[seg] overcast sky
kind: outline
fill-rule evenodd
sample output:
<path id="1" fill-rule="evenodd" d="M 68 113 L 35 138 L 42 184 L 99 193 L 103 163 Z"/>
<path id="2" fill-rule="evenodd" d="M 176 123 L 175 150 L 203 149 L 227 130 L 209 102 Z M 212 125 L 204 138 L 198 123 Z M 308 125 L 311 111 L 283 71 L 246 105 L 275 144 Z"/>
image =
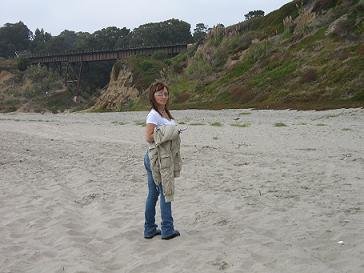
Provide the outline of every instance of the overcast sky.
<path id="1" fill-rule="evenodd" d="M 36 28 L 41 28 L 55 36 L 66 29 L 76 31 L 85 31 L 91 33 L 95 31 L 109 26 L 126 27 L 131 30 L 145 23 L 164 21 L 173 18 L 179 19 L 188 22 L 193 30 L 196 24 L 201 22 L 211 27 L 219 23 L 228 26 L 244 20 L 244 15 L 250 11 L 261 9 L 268 13 L 279 8 L 290 1 L 286 0 L 171 0 L 131 0 L 127 1 L 121 0 L 1 0 L 0 9 L 0 25 L 2 26 L 6 23 L 14 23 L 21 21 L 27 25 L 30 30 L 34 32 Z"/>

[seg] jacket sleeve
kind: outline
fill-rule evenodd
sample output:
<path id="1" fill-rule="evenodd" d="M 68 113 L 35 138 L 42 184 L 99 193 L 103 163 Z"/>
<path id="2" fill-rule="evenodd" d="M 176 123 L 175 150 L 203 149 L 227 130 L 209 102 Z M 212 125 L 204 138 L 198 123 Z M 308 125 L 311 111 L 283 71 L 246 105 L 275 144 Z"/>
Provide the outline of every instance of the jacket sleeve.
<path id="1" fill-rule="evenodd" d="M 158 184 L 161 182 L 160 164 L 159 163 L 158 151 L 157 147 L 153 144 L 154 145 L 150 145 L 148 149 L 148 154 L 149 156 L 151 169 L 153 178 L 155 183 Z"/>
<path id="2" fill-rule="evenodd" d="M 157 146 L 167 141 L 175 140 L 175 139 L 179 137 L 179 132 L 176 125 L 165 125 L 164 126 L 156 127 L 154 130 L 154 141 L 156 146 Z"/>

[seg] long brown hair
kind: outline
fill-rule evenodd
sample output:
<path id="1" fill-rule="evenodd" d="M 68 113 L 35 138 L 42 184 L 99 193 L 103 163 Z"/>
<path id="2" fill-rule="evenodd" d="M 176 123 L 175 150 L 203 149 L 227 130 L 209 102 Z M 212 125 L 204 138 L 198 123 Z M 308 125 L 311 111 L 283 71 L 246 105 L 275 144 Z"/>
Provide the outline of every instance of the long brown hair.
<path id="1" fill-rule="evenodd" d="M 158 105 L 155 99 L 154 94 L 159 91 L 164 89 L 165 87 L 167 90 L 169 95 L 169 89 L 167 85 L 165 83 L 161 82 L 156 82 L 152 84 L 149 89 L 149 101 L 151 105 L 151 108 L 158 112 L 162 117 L 162 115 L 159 111 L 157 105 L 158 107 Z M 170 98 L 168 95 L 168 99 L 167 102 L 165 106 L 165 110 L 169 118 L 169 119 L 173 119 L 173 117 L 170 112 L 168 108 L 169 106 Z"/>

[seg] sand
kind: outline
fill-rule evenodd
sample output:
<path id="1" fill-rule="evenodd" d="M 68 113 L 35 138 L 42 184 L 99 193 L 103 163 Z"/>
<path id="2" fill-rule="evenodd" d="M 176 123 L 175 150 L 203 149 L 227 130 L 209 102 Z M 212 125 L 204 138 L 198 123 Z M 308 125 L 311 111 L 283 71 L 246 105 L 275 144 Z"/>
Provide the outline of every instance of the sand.
<path id="1" fill-rule="evenodd" d="M 268 273 L 317 272 L 358 273 L 364 271 L 364 109 L 340 109 L 327 111 L 259 110 L 239 110 L 202 111 L 196 110 L 172 111 L 180 125 L 189 127 L 182 135 L 181 151 L 183 160 L 182 176 L 176 180 L 176 190 L 173 212 L 176 227 L 182 236 L 167 242 L 156 237 L 151 240 L 143 239 L 144 207 L 147 188 L 143 159 L 146 147 L 143 137 L 146 112 L 108 113 L 25 114 L 21 113 L 0 114 L 0 273 L 105 272 L 227 272 Z M 157 209 L 157 224 L 161 215 Z"/>

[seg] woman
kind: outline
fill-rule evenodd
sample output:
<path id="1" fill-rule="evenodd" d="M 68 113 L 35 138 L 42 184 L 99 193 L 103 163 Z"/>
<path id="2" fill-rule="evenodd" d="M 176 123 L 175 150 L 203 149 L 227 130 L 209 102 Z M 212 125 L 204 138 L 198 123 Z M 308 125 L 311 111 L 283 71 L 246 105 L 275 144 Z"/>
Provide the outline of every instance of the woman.
<path id="1" fill-rule="evenodd" d="M 171 202 L 166 202 L 161 183 L 158 185 L 154 182 L 151 167 L 150 160 L 147 152 L 144 158 L 144 165 L 147 171 L 148 183 L 148 194 L 146 202 L 145 213 L 144 238 L 150 239 L 157 235 L 161 235 L 161 239 L 168 240 L 180 236 L 179 231 L 174 229 L 171 207 Z M 154 141 L 154 128 L 165 125 L 176 125 L 176 123 L 168 109 L 169 99 L 169 93 L 168 88 L 163 82 L 157 82 L 152 85 L 149 90 L 149 100 L 151 105 L 151 109 L 146 119 L 146 130 L 145 135 L 146 141 L 151 145 Z M 162 222 L 161 225 L 161 230 L 157 229 L 157 225 L 155 223 L 155 216 L 156 212 L 155 207 L 160 194 L 160 206 Z"/>

